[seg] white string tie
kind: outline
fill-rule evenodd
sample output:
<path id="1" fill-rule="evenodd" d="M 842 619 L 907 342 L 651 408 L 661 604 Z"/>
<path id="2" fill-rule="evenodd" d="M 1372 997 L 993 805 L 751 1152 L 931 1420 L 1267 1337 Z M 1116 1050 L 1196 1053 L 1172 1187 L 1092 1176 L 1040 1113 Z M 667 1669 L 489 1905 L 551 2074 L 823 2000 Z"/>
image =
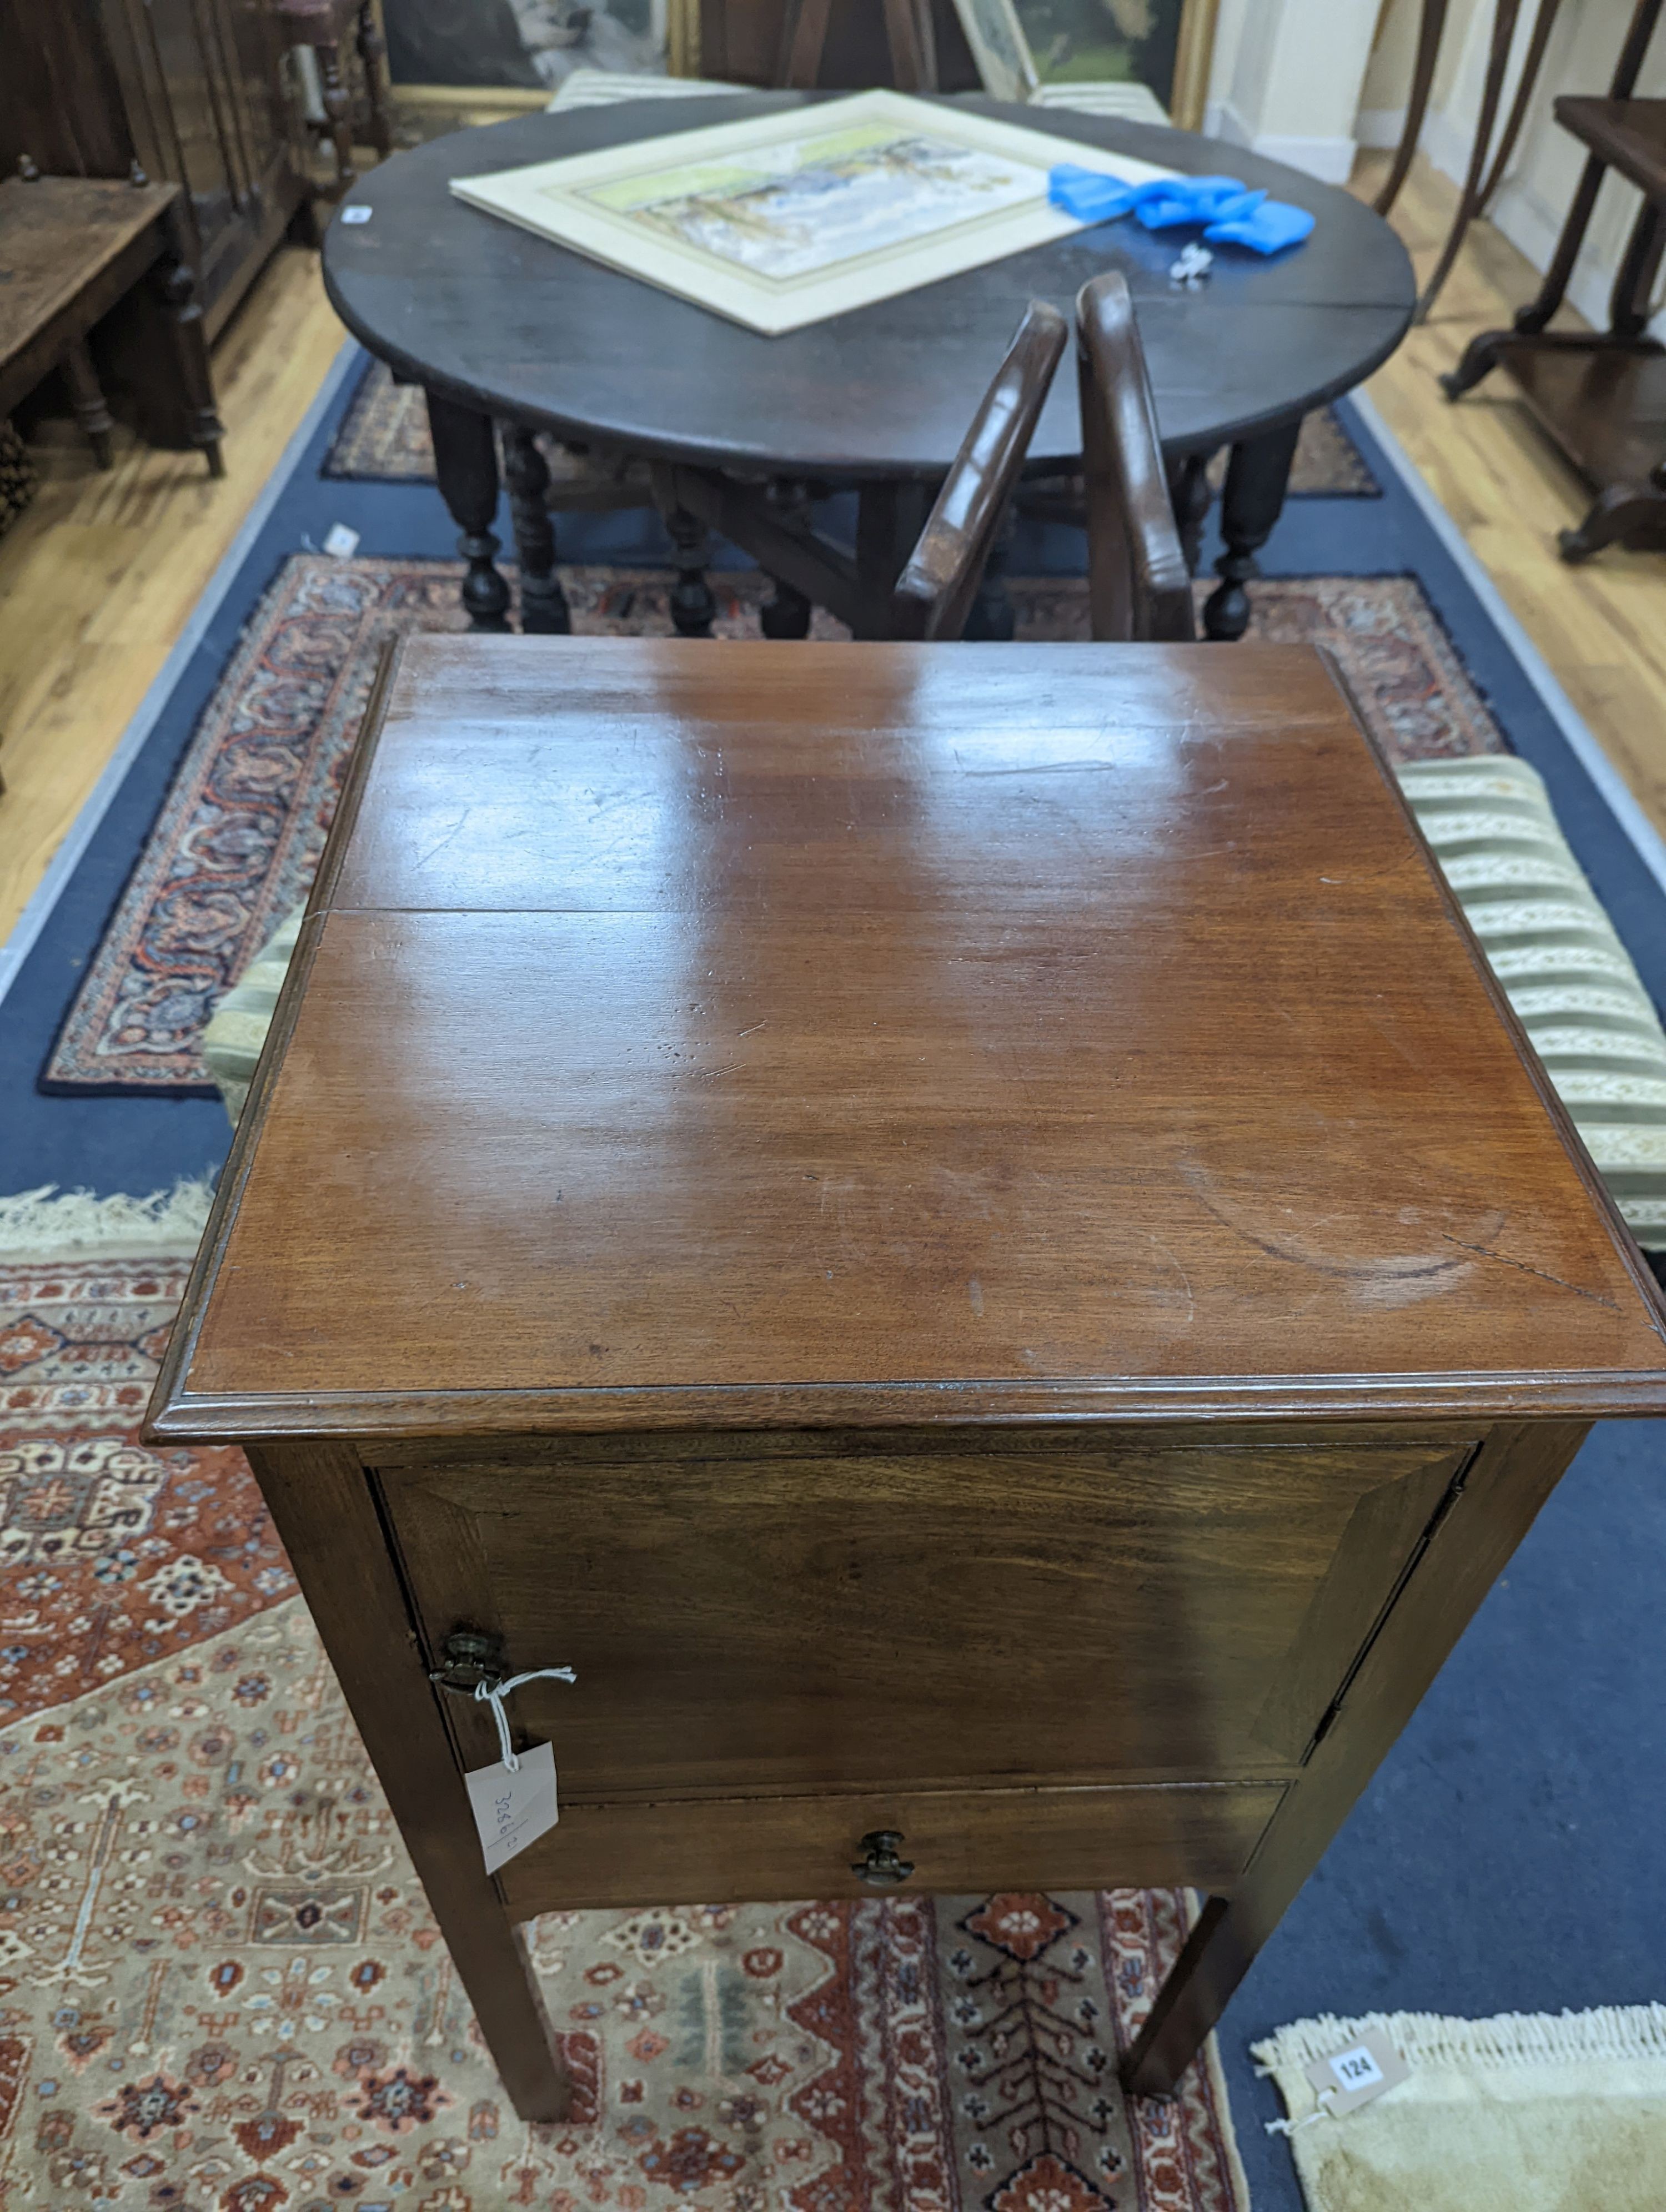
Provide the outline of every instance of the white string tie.
<path id="1" fill-rule="evenodd" d="M 500 1682 L 483 1680 L 476 1685 L 473 1693 L 474 1700 L 489 1704 L 499 1736 L 502 1765 L 510 1772 L 520 1771 L 520 1760 L 512 1746 L 508 1725 L 502 1700 L 518 1688 L 535 1680 L 546 1679 L 576 1684 L 576 1672 L 569 1667 L 528 1670 Z"/>

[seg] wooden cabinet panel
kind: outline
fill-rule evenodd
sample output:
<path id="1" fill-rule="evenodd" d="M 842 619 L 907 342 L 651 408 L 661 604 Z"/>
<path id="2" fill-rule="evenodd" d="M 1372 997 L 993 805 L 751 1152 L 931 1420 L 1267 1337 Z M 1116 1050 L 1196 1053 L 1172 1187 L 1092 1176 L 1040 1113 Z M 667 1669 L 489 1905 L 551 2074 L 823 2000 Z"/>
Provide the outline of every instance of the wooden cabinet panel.
<path id="1" fill-rule="evenodd" d="M 1288 1772 L 1301 1755 L 1465 1458 L 1462 1449 L 1409 1447 L 1067 1449 L 601 1461 L 512 1459 L 382 1470 L 384 1496 L 429 1650 L 460 1625 L 500 1635 L 510 1669 L 571 1664 L 578 1686 L 534 1683 L 515 1694 L 514 1719 L 556 1744 L 565 1802 L 981 1783 L 1194 1780 Z M 496 1757 L 483 1712 L 453 1699 L 459 1745 L 469 1765 Z"/>
<path id="2" fill-rule="evenodd" d="M 881 1794 L 863 1796 L 690 1802 L 564 1808 L 558 1826 L 502 1869 L 500 1884 L 512 1916 L 520 1920 L 546 1911 L 639 1904 L 647 1898 L 665 1904 L 883 1896 L 853 1872 L 869 1832 L 888 1829 L 901 1832 L 900 1855 L 914 1866 L 906 1887 L 934 1892 L 1069 1890 L 1114 1886 L 1170 1886 L 1189 1881 L 1230 1889 L 1280 1800 L 1280 1784 L 1250 1786 Z"/>
<path id="3" fill-rule="evenodd" d="M 247 0 L 96 0 L 98 13 L 120 86 L 137 157 L 152 175 L 173 179 L 185 185 L 198 246 L 198 293 L 212 325 L 222 301 L 229 307 L 299 204 L 301 156 L 296 123 L 281 97 L 275 27 L 265 9 Z"/>

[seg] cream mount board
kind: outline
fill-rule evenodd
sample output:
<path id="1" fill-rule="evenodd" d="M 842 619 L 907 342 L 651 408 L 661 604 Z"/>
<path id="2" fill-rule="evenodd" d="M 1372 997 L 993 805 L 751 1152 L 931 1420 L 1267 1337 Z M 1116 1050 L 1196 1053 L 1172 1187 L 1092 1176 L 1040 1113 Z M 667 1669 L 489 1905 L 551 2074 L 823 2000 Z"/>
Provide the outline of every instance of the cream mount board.
<path id="1" fill-rule="evenodd" d="M 1082 225 L 1047 200 L 1047 174 L 1056 163 L 1073 162 L 1136 184 L 1174 173 L 1105 149 L 888 90 L 876 90 L 452 182 L 452 191 L 467 203 L 767 335 L 783 334 L 1068 235 Z"/>

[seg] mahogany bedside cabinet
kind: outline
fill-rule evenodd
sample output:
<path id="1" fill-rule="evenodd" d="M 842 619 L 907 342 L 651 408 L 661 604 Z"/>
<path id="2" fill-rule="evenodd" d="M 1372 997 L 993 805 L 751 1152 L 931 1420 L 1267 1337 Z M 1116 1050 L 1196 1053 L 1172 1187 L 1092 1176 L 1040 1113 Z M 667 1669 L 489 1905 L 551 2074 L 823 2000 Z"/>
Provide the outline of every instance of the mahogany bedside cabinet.
<path id="1" fill-rule="evenodd" d="M 1654 1288 L 1324 659 L 1286 646 L 879 646 L 415 636 L 386 662 L 150 1417 L 152 1437 L 245 1444 L 509 2094 L 526 2118 L 561 2118 L 568 2090 L 516 1925 L 547 1909 L 879 1894 L 1192 1883 L 1208 1900 L 1122 2069 L 1135 2091 L 1170 2090 L 1597 1416 L 1666 1412 L 1666 1350 Z M 557 1666 L 508 1702 L 521 1741 L 554 1744 L 560 1820 L 489 1878 L 461 1778 L 499 1757 L 489 1707 L 450 1690 Z"/>

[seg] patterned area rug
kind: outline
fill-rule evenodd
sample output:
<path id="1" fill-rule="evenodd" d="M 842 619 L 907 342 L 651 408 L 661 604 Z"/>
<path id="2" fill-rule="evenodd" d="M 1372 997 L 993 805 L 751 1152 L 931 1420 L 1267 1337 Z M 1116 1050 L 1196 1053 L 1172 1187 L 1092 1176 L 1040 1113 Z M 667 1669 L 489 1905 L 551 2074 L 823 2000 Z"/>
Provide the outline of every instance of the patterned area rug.
<path id="1" fill-rule="evenodd" d="M 395 482 L 433 482 L 435 465 L 422 388 L 397 385 L 385 362 L 372 361 L 327 454 L 322 473 L 327 477 Z M 1325 408 L 1306 417 L 1292 471 L 1290 491 L 1292 496 L 1378 496 L 1381 490 L 1366 463 L 1332 409 Z"/>
<path id="2" fill-rule="evenodd" d="M 299 554 L 288 559 L 260 604 L 187 750 L 173 784 L 54 1046 L 40 1082 L 46 1091 L 212 1093 L 197 1046 L 213 1006 L 311 884 L 383 639 L 403 629 L 462 629 L 455 563 Z M 1505 750 L 1499 732 L 1416 580 L 1405 576 L 1263 580 L 1254 587 L 1252 635 L 1323 644 L 1335 654 L 1374 732 L 1395 759 L 1451 757 Z M 562 571 L 578 630 L 598 635 L 671 635 L 667 571 L 578 567 Z M 1086 638 L 1088 601 L 1081 579 L 1012 580 L 1022 640 Z M 764 580 L 751 572 L 712 575 L 722 635 L 756 637 Z M 846 633 L 818 611 L 814 634 L 834 639 Z"/>
<path id="3" fill-rule="evenodd" d="M 548 1915 L 530 1930 L 535 1965 L 586 2102 L 567 2127 L 525 2126 L 508 2106 L 330 1670 L 235 1453 L 145 1454 L 134 1433 L 185 1269 L 125 1261 L 0 1270 L 12 1384 L 0 1413 L 6 1510 L 0 1608 L 11 1642 L 10 1723 L 0 1735 L 0 2192 L 9 2205 L 102 2204 L 138 2212 L 1249 2212 L 1213 2048 L 1171 2105 L 1123 2100 L 1114 2071 L 1183 1934 L 1184 1899 L 1170 1892 L 922 1899 Z"/>

